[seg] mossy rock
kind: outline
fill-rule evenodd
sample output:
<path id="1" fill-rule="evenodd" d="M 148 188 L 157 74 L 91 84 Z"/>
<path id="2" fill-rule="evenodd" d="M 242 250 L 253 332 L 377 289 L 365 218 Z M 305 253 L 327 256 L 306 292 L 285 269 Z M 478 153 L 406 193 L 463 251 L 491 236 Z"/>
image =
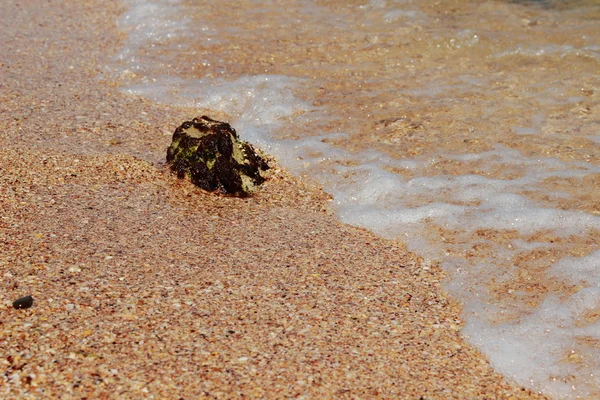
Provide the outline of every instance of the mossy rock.
<path id="1" fill-rule="evenodd" d="M 250 196 L 265 179 L 259 173 L 269 168 L 266 161 L 259 155 L 251 145 L 239 139 L 235 130 L 227 123 L 214 120 L 205 116 L 185 122 L 175 130 L 171 144 L 167 151 L 167 162 L 180 179 L 187 175 L 194 184 L 207 191 L 219 191 L 225 194 L 242 197 Z"/>

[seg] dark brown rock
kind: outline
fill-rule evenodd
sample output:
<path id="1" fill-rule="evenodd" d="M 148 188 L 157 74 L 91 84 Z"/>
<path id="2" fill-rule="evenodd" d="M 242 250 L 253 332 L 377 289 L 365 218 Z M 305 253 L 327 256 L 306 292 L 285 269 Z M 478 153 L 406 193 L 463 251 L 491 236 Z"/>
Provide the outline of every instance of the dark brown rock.
<path id="1" fill-rule="evenodd" d="M 13 302 L 13 308 L 17 309 L 21 309 L 30 308 L 33 304 L 33 296 L 29 295 L 18 299 Z"/>
<path id="2" fill-rule="evenodd" d="M 167 152 L 167 162 L 180 179 L 187 175 L 194 184 L 208 191 L 218 190 L 226 194 L 242 197 L 246 197 L 255 191 L 258 185 L 262 184 L 264 179 L 259 172 L 269 169 L 267 163 L 255 150 L 251 145 L 239 139 L 235 130 L 227 123 L 214 120 L 205 116 L 185 122 L 175 130 L 171 144 Z"/>

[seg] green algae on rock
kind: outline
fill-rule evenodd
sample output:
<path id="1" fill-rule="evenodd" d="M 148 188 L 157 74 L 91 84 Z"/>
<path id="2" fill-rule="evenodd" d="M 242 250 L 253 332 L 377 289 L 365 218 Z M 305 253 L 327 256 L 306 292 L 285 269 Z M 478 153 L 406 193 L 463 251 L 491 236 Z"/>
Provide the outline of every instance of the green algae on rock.
<path id="1" fill-rule="evenodd" d="M 220 190 L 222 193 L 240 197 L 245 197 L 253 193 L 259 185 L 263 183 L 265 179 L 259 173 L 269 168 L 267 163 L 255 150 L 251 145 L 239 139 L 235 130 L 227 123 L 214 120 L 205 116 L 185 122 L 175 130 L 171 144 L 167 151 L 167 162 L 180 179 L 187 175 L 194 184 L 205 190 L 211 191 Z"/>

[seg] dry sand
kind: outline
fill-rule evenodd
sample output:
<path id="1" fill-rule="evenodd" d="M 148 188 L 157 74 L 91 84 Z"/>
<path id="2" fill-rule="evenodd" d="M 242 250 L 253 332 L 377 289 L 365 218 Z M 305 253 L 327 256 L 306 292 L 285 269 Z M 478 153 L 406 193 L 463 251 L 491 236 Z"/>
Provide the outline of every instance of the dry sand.
<path id="1" fill-rule="evenodd" d="M 485 359 L 460 338 L 459 306 L 447 300 L 441 287 L 442 273 L 434 266 L 427 266 L 398 243 L 383 240 L 366 231 L 341 224 L 327 210 L 327 195 L 277 169 L 256 196 L 245 200 L 208 194 L 174 178 L 161 163 L 173 129 L 194 115 L 194 110 L 170 109 L 118 93 L 108 81 L 99 79 L 109 58 L 117 53 L 122 36 L 113 23 L 122 10 L 118 2 L 105 0 L 24 2 L 0 1 L 0 145 L 0 304 L 0 397 L 5 398 L 353 398 L 541 398 L 509 383 L 493 371 Z M 29 293 L 36 299 L 31 309 L 14 310 L 11 301 Z"/>

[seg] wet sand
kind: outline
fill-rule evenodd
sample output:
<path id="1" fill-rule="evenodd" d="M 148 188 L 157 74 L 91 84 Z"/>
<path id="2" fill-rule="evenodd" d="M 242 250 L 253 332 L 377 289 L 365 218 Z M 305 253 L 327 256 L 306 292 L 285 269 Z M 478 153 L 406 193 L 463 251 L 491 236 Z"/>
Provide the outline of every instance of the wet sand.
<path id="1" fill-rule="evenodd" d="M 0 382 L 0 397 L 7 398 L 410 398 L 541 398 L 513 385 L 492 371 L 486 360 L 460 338 L 460 307 L 443 295 L 441 271 L 407 252 L 402 244 L 381 239 L 369 232 L 340 224 L 327 209 L 328 196 L 309 183 L 303 183 L 276 167 L 257 196 L 247 199 L 228 198 L 207 193 L 173 177 L 161 163 L 173 130 L 183 121 L 195 116 L 197 111 L 164 107 L 118 93 L 108 78 L 102 79 L 103 66 L 117 51 L 123 37 L 113 23 L 122 10 L 118 2 L 91 0 L 83 4 L 55 0 L 41 3 L 2 1 L 0 79 L 0 271 L 1 275 L 0 350 L 3 372 Z M 15 311 L 12 301 L 29 293 L 36 299 L 32 308 Z"/>

